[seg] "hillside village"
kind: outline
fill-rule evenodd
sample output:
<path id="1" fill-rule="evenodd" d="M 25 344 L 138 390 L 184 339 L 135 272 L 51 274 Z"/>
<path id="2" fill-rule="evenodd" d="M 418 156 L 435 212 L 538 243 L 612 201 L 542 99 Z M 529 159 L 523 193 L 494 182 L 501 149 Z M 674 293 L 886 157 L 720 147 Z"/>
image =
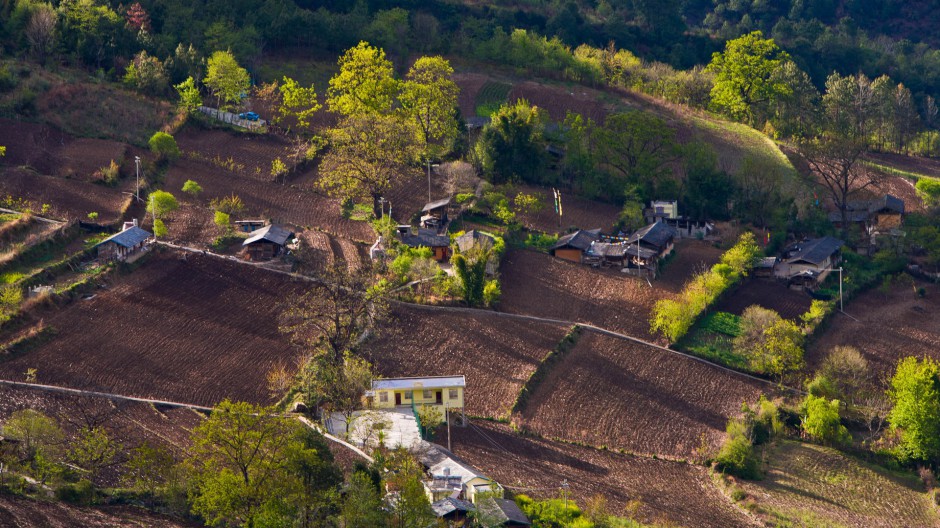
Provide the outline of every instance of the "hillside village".
<path id="1" fill-rule="evenodd" d="M 940 168 L 934 86 L 898 69 L 896 78 L 863 70 L 819 72 L 805 64 L 784 30 L 763 33 L 728 24 L 670 33 L 641 6 L 533 2 L 499 6 L 443 1 L 410 5 L 271 2 L 205 3 L 205 13 L 147 1 L 126 5 L 86 0 L 0 6 L 0 402 L 0 526 L 597 527 L 940 526 Z M 651 60 L 597 39 L 618 19 L 631 20 L 632 40 Z M 863 107 L 852 95 L 863 91 L 884 100 Z M 741 88 L 742 75 L 764 92 L 754 97 Z M 690 21 L 698 8 L 684 6 L 679 19 Z M 755 71 L 729 67 L 739 59 Z"/>

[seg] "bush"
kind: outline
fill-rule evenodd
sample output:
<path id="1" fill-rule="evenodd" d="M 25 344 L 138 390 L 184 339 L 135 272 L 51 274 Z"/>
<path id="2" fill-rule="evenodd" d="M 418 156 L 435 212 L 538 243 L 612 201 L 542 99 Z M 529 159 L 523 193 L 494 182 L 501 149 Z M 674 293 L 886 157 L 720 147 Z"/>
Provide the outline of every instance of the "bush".
<path id="1" fill-rule="evenodd" d="M 196 181 L 192 180 L 187 180 L 182 187 L 182 191 L 190 195 L 195 198 L 199 194 L 204 190 L 201 187 Z"/>
<path id="2" fill-rule="evenodd" d="M 722 446 L 715 460 L 718 470 L 743 478 L 752 480 L 759 478 L 759 462 L 754 452 L 754 449 L 750 441 L 742 434 L 730 436 Z"/>
<path id="3" fill-rule="evenodd" d="M 927 178 L 920 178 L 915 185 L 917 192 L 928 205 L 936 205 L 940 204 L 940 180 L 936 180 Z"/>
<path id="4" fill-rule="evenodd" d="M 172 136 L 164 132 L 156 132 L 150 139 L 148 143 L 151 151 L 158 154 L 162 159 L 169 160 L 174 160 L 180 158 L 180 151 L 176 142 Z"/>
<path id="5" fill-rule="evenodd" d="M 74 504 L 89 505 L 93 503 L 95 498 L 95 489 L 92 483 L 87 480 L 82 480 L 77 483 L 64 485 L 56 489 L 55 493 L 58 500 L 65 502 Z"/>
<path id="6" fill-rule="evenodd" d="M 839 410 L 841 405 L 838 399 L 829 401 L 824 398 L 809 394 L 804 401 L 803 408 L 802 429 L 809 436 L 825 444 L 844 444 L 850 441 L 851 437 L 846 428 L 841 423 Z"/>
<path id="7" fill-rule="evenodd" d="M 484 304 L 489 307 L 495 306 L 499 302 L 501 294 L 501 289 L 499 281 L 494 279 L 486 282 L 483 291 L 483 296 Z"/>
<path id="8" fill-rule="evenodd" d="M 115 185 L 119 179 L 119 166 L 113 159 L 108 166 L 100 168 L 97 172 L 97 174 L 101 181 L 107 185 Z"/>
<path id="9" fill-rule="evenodd" d="M 227 228 L 230 224 L 230 215 L 221 211 L 215 211 L 214 216 L 214 223 L 221 228 Z"/>

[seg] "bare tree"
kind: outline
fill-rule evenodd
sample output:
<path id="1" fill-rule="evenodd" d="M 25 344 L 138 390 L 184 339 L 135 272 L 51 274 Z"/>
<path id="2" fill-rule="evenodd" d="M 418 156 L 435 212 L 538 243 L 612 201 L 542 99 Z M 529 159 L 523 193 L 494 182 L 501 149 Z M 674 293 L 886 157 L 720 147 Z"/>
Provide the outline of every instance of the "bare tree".
<path id="1" fill-rule="evenodd" d="M 845 137 L 826 136 L 802 142 L 799 147 L 799 154 L 811 171 L 813 178 L 812 184 L 820 184 L 826 189 L 840 213 L 843 235 L 847 232 L 848 207 L 850 199 L 868 188 L 879 186 L 882 178 L 876 173 L 863 170 L 858 163 L 862 155 L 866 150 L 866 145 L 862 140 Z"/>
<path id="2" fill-rule="evenodd" d="M 54 10 L 47 4 L 39 4 L 29 20 L 26 30 L 26 38 L 32 50 L 35 54 L 40 63 L 44 63 L 48 52 L 51 48 L 54 40 L 57 16 Z"/>
<path id="3" fill-rule="evenodd" d="M 289 299 L 281 316 L 281 331 L 290 334 L 294 343 L 306 349 L 324 347 L 333 364 L 342 364 L 344 352 L 352 348 L 368 327 L 373 326 L 386 315 L 387 307 L 383 290 L 377 287 L 370 269 L 350 271 L 343 260 L 324 268 L 319 280 L 309 292 Z"/>

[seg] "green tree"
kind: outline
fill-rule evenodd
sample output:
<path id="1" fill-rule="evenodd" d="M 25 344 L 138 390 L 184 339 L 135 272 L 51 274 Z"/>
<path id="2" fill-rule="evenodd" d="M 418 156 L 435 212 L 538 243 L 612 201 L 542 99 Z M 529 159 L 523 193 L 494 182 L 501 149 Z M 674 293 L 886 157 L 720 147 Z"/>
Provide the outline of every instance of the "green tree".
<path id="1" fill-rule="evenodd" d="M 486 269 L 490 254 L 490 250 L 482 250 L 466 255 L 455 252 L 451 260 L 454 270 L 459 280 L 464 299 L 468 306 L 474 307 L 484 304 L 484 291 L 486 283 Z"/>
<path id="2" fill-rule="evenodd" d="M 331 111 L 347 116 L 356 116 L 366 114 L 388 114 L 392 108 L 399 83 L 393 78 L 393 67 L 382 49 L 371 46 L 363 40 L 356 46 L 346 51 L 338 60 L 340 72 L 330 79 L 327 95 L 327 103 Z"/>
<path id="3" fill-rule="evenodd" d="M 280 117 L 279 121 L 292 116 L 300 128 L 307 128 L 310 124 L 310 119 L 322 106 L 318 101 L 314 86 L 304 87 L 291 78 L 285 76 L 279 88 L 281 96 L 277 110 Z"/>
<path id="4" fill-rule="evenodd" d="M 210 416 L 192 431 L 192 447 L 185 463 L 192 476 L 191 501 L 193 512 L 201 516 L 211 526 L 287 526 L 298 516 L 298 507 L 304 500 L 314 500 L 307 493 L 311 488 L 304 483 L 309 471 L 323 464 L 316 448 L 306 439 L 313 433 L 298 422 L 276 414 L 275 409 L 225 400 L 217 406 Z"/>
<path id="5" fill-rule="evenodd" d="M 156 217 L 161 217 L 168 213 L 178 209 L 179 205 L 177 199 L 170 193 L 162 190 L 158 190 L 151 193 L 148 202 L 147 211 Z"/>
<path id="6" fill-rule="evenodd" d="M 928 358 L 918 360 L 913 357 L 907 357 L 899 361 L 896 371 L 891 380 L 888 395 L 893 406 L 888 415 L 888 420 L 893 430 L 900 433 L 900 444 L 897 448 L 898 457 L 907 460 L 924 461 L 931 462 L 940 459 L 940 376 L 940 366 L 935 360 Z"/>
<path id="7" fill-rule="evenodd" d="M 755 106 L 773 102 L 776 97 L 790 93 L 790 88 L 775 75 L 778 69 L 790 59 L 788 54 L 777 46 L 772 39 L 764 39 L 762 31 L 755 31 L 726 43 L 724 52 L 715 52 L 706 70 L 715 74 L 714 83 L 711 91 L 712 105 L 718 109 L 736 119 L 744 119 L 753 124 L 755 116 Z"/>
<path id="8" fill-rule="evenodd" d="M 484 127 L 474 147 L 474 162 L 487 178 L 495 184 L 500 184 L 522 180 L 528 182 L 539 182 L 544 175 L 543 169 L 547 161 L 543 136 L 547 115 L 543 110 L 530 104 L 524 99 L 519 99 L 513 103 L 502 105 L 492 116 L 492 121 Z"/>
<path id="9" fill-rule="evenodd" d="M 173 160 L 180 158 L 180 150 L 173 136 L 164 132 L 158 131 L 152 136 L 148 142 L 151 151 L 158 154 L 162 159 Z"/>
<path id="10" fill-rule="evenodd" d="M 381 218 L 382 214 L 380 199 L 391 187 L 394 178 L 406 171 L 406 162 L 415 158 L 413 135 L 396 117 L 381 115 L 354 115 L 344 119 L 333 129 L 329 130 L 330 148 L 323 158 L 320 170 L 321 176 L 318 186 L 332 196 L 345 200 L 369 197 L 373 200 L 373 211 L 376 218 Z"/>
<path id="11" fill-rule="evenodd" d="M 187 180 L 182 187 L 182 191 L 186 193 L 195 198 L 199 194 L 204 190 L 201 187 L 196 181 L 192 180 Z"/>
<path id="12" fill-rule="evenodd" d="M 201 95 L 192 76 L 188 77 L 184 82 L 174 86 L 180 98 L 178 105 L 180 108 L 184 109 L 190 114 L 195 113 L 203 103 Z"/>
<path id="13" fill-rule="evenodd" d="M 220 211 L 214 211 L 214 223 L 218 226 L 224 230 L 228 229 L 231 223 L 231 219 L 230 215 L 224 212 Z"/>
<path id="14" fill-rule="evenodd" d="M 825 398 L 808 395 L 803 403 L 802 429 L 809 436 L 825 444 L 843 444 L 850 441 L 851 437 L 846 427 L 841 424 L 840 417 L 840 400 L 827 401 Z"/>
<path id="15" fill-rule="evenodd" d="M 100 427 L 87 427 L 80 431 L 78 436 L 72 443 L 68 456 L 73 463 L 84 470 L 88 478 L 93 484 L 98 485 L 102 470 L 115 464 L 117 455 L 123 448 L 121 444 L 110 437 L 105 429 Z"/>
<path id="16" fill-rule="evenodd" d="M 443 147 L 452 143 L 457 134 L 457 125 L 454 113 L 459 89 L 452 79 L 453 69 L 447 60 L 439 56 L 419 58 L 410 69 L 401 87 L 399 98 L 403 112 L 413 122 L 418 133 L 418 142 L 425 156 L 440 155 Z"/>
<path id="17" fill-rule="evenodd" d="M 666 125 L 665 121 L 645 111 L 633 110 L 608 116 L 603 126 L 595 129 L 594 140 L 602 167 L 615 181 L 614 186 L 620 193 L 630 189 L 629 184 L 639 185 L 645 194 L 644 198 L 653 198 L 657 191 L 657 187 L 663 187 L 668 174 L 667 165 L 676 159 L 678 155 L 675 131 Z"/>
<path id="18" fill-rule="evenodd" d="M 247 93 L 250 86 L 250 78 L 248 72 L 238 64 L 231 52 L 225 51 L 215 51 L 207 62 L 207 73 L 203 82 L 217 99 L 220 109 L 228 108 L 240 101 L 243 94 Z"/>
<path id="19" fill-rule="evenodd" d="M 125 480 L 138 492 L 144 494 L 152 507 L 159 493 L 170 481 L 175 468 L 175 461 L 171 453 L 166 448 L 145 442 L 133 450 L 130 458 L 125 465 Z"/>
<path id="20" fill-rule="evenodd" d="M 17 441 L 16 449 L 19 454 L 21 461 L 26 462 L 31 461 L 40 450 L 46 450 L 61 445 L 64 436 L 57 422 L 53 419 L 36 410 L 30 409 L 25 409 L 13 412 L 3 425 L 2 431 L 4 437 Z"/>
<path id="21" fill-rule="evenodd" d="M 163 220 L 159 219 L 155 219 L 153 225 L 154 235 L 156 238 L 160 238 L 164 237 L 168 234 L 168 230 Z"/>
<path id="22" fill-rule="evenodd" d="M 743 312 L 740 322 L 741 334 L 733 340 L 733 347 L 736 353 L 747 357 L 750 368 L 756 371 L 779 377 L 786 373 L 800 368 L 803 364 L 803 349 L 804 335 L 795 323 L 781 318 L 776 312 L 755 305 L 749 307 Z"/>
<path id="23" fill-rule="evenodd" d="M 304 357 L 298 377 L 298 386 L 306 404 L 317 409 L 340 414 L 344 420 L 347 434 L 355 418 L 355 413 L 362 408 L 362 395 L 371 388 L 373 376 L 372 366 L 369 362 L 346 351 L 338 360 L 324 347 L 320 347 Z"/>
<path id="24" fill-rule="evenodd" d="M 410 472 L 405 477 L 400 479 L 400 488 L 398 500 L 392 510 L 392 520 L 391 525 L 398 528 L 425 528 L 434 524 L 436 520 L 436 516 L 432 510 L 421 480 L 420 472 Z"/>
<path id="25" fill-rule="evenodd" d="M 915 186 L 918 195 L 924 200 L 926 204 L 933 206 L 940 205 L 940 180 L 936 180 L 928 178 L 922 178 L 917 181 Z"/>
<path id="26" fill-rule="evenodd" d="M 124 84 L 129 87 L 141 92 L 153 95 L 158 95 L 162 94 L 167 90 L 168 80 L 166 72 L 163 64 L 158 58 L 148 55 L 146 51 L 141 50 L 134 58 L 126 68 L 123 80 Z"/>
<path id="27" fill-rule="evenodd" d="M 288 167 L 279 157 L 272 160 L 271 170 L 270 172 L 273 179 L 276 183 L 279 178 L 284 177 L 284 181 L 286 182 L 286 176 L 288 172 Z"/>
<path id="28" fill-rule="evenodd" d="M 366 473 L 358 471 L 352 474 L 347 487 L 346 495 L 341 507 L 340 515 L 344 528 L 381 528 L 387 526 L 387 518 L 383 508 L 383 503 L 379 491 Z"/>

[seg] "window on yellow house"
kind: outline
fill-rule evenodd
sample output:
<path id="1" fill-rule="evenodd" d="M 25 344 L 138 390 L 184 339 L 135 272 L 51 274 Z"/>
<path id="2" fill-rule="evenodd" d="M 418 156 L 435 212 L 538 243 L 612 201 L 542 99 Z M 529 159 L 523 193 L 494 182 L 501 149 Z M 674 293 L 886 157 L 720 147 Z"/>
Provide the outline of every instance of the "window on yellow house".
<path id="1" fill-rule="evenodd" d="M 456 389 L 449 389 L 449 399 L 454 400 L 458 399 L 458 390 Z"/>
<path id="2" fill-rule="evenodd" d="M 404 396 L 405 399 L 407 400 L 411 400 L 413 396 L 412 391 L 405 391 Z"/>
<path id="3" fill-rule="evenodd" d="M 388 393 L 386 392 L 380 392 L 379 395 L 379 401 L 383 403 L 387 403 L 388 401 Z"/>
<path id="4" fill-rule="evenodd" d="M 431 395 L 431 391 L 429 390 L 424 390 L 423 393 L 423 399 L 428 400 L 430 400 L 432 396 Z"/>

